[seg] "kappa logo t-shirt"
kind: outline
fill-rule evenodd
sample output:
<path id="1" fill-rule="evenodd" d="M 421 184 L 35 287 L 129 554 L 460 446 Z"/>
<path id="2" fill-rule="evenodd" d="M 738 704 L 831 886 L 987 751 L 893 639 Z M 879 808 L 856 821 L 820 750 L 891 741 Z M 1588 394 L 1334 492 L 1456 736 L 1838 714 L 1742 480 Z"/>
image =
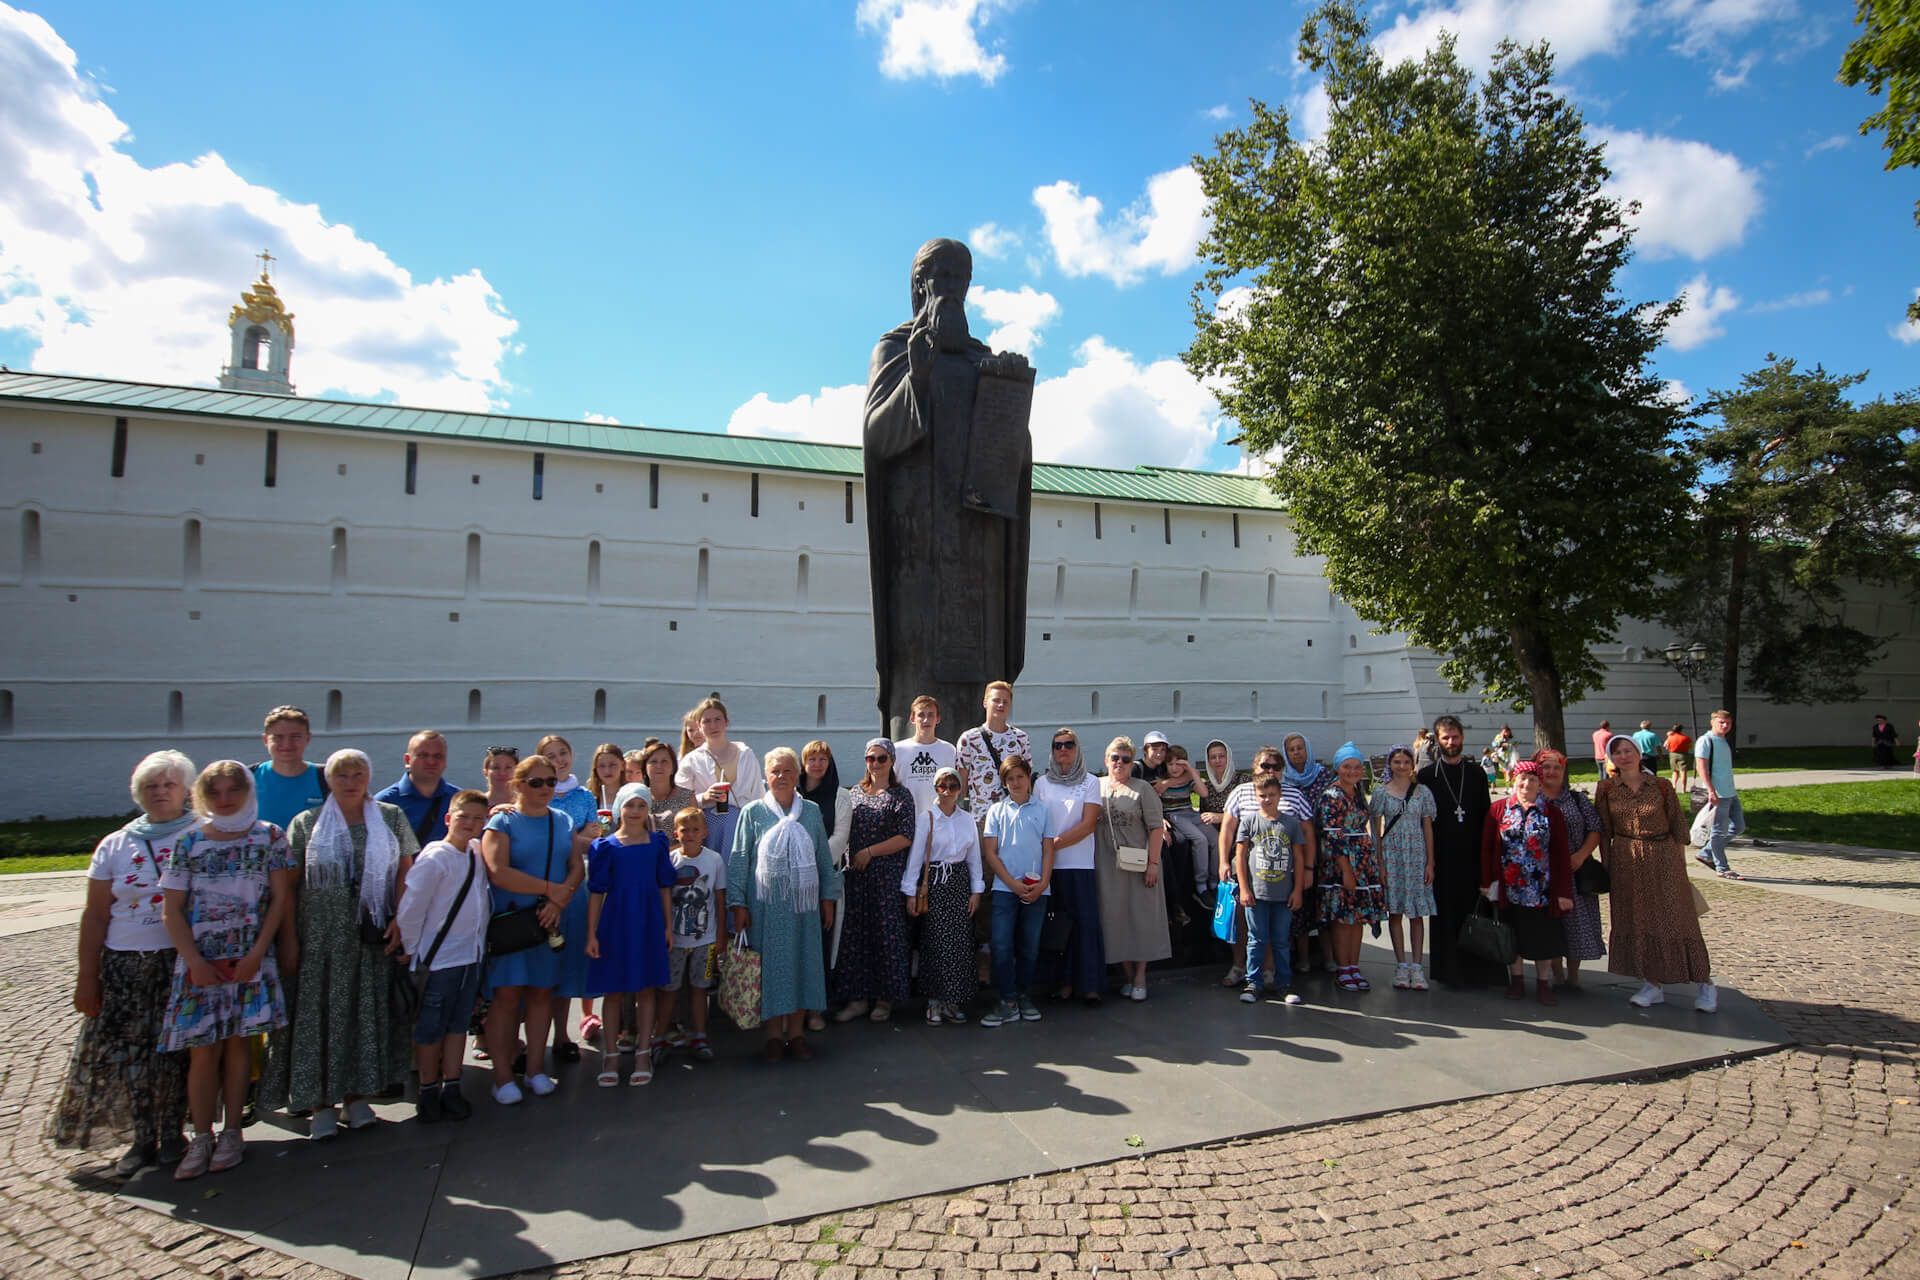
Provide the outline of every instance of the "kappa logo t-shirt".
<path id="1" fill-rule="evenodd" d="M 908 738 L 895 743 L 895 772 L 898 779 L 913 793 L 916 813 L 932 809 L 937 804 L 933 784 L 934 776 L 942 767 L 955 767 L 959 757 L 953 744 L 939 740 L 924 745 Z"/>

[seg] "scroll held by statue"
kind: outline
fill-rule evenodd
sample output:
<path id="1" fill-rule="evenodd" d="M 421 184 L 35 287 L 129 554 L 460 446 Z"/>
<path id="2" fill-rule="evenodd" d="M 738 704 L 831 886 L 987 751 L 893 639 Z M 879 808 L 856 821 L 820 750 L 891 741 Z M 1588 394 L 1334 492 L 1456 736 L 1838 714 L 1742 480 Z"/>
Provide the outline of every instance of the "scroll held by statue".
<path id="1" fill-rule="evenodd" d="M 1034 387 L 1034 370 L 1023 361 L 1002 370 L 981 369 L 973 409 L 961 500 L 967 508 L 1007 519 L 1018 519 L 1020 486 L 1030 449 L 1029 425 Z"/>

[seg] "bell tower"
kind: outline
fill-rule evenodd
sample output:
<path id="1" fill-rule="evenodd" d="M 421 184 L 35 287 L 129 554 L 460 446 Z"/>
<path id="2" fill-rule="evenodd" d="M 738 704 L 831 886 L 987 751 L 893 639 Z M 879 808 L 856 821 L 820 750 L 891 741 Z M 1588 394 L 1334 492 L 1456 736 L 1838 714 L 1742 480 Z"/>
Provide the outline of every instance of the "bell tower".
<path id="1" fill-rule="evenodd" d="M 229 319 L 232 340 L 230 360 L 220 373 L 219 384 L 221 388 L 291 395 L 295 391 L 290 379 L 290 361 L 294 340 L 293 316 L 288 313 L 270 281 L 272 255 L 264 250 L 258 256 L 262 264 L 258 280 L 241 295 L 241 301 L 232 308 Z"/>

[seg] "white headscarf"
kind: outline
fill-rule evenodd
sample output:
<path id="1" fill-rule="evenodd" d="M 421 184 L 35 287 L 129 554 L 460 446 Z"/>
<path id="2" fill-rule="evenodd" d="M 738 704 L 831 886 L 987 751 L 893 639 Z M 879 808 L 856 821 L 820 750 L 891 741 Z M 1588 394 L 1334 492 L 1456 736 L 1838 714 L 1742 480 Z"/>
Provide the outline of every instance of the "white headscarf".
<path id="1" fill-rule="evenodd" d="M 819 905 L 819 877 L 814 839 L 798 819 L 805 801 L 796 791 L 791 809 L 783 813 L 773 795 L 764 796 L 763 801 L 777 816 L 777 823 L 760 839 L 755 869 L 755 890 L 760 902 L 790 905 L 797 915 L 817 910 Z"/>
<path id="2" fill-rule="evenodd" d="M 216 765 L 229 764 L 237 766 L 246 779 L 247 795 L 244 805 L 237 813 L 222 817 L 200 807 L 196 799 L 194 812 L 199 822 L 199 829 L 210 834 L 223 833 L 229 835 L 236 835 L 250 832 L 258 820 L 257 789 L 252 771 L 238 760 L 215 761 Z"/>
<path id="3" fill-rule="evenodd" d="M 1235 766 L 1230 744 L 1219 738 L 1207 742 L 1206 753 L 1210 757 L 1211 747 L 1216 744 L 1222 746 L 1227 755 L 1227 765 L 1223 775 L 1215 777 L 1210 761 L 1205 763 L 1205 772 L 1209 785 L 1216 790 L 1225 790 L 1235 775 Z"/>
<path id="4" fill-rule="evenodd" d="M 368 795 L 363 813 L 366 834 L 364 857 L 359 880 L 359 903 L 376 926 L 384 928 L 392 918 L 399 847 L 376 802 Z M 323 889 L 351 883 L 355 872 L 351 832 L 335 797 L 329 794 L 306 844 L 304 878 L 306 885 Z M 325 773 L 330 779 L 339 764 L 354 760 L 371 775 L 371 764 L 365 753 L 349 748 L 335 752 L 326 760 Z"/>

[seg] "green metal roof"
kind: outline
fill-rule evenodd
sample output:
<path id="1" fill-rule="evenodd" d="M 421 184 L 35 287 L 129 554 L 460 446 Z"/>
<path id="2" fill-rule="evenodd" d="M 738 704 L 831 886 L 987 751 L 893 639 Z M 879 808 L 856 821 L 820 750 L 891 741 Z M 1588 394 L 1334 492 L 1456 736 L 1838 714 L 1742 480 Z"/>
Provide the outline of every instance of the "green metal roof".
<path id="1" fill-rule="evenodd" d="M 856 478 L 862 475 L 861 451 L 855 447 L 687 431 L 440 410 L 276 395 L 269 393 L 160 385 L 60 375 L 0 371 L 0 403 L 35 403 L 107 409 L 144 415 L 236 420 L 269 426 L 284 424 L 501 443 Z M 1262 481 L 1244 476 L 1148 466 L 1130 470 L 1042 463 L 1034 467 L 1034 489 L 1038 493 L 1161 504 L 1279 510 L 1281 504 Z"/>

